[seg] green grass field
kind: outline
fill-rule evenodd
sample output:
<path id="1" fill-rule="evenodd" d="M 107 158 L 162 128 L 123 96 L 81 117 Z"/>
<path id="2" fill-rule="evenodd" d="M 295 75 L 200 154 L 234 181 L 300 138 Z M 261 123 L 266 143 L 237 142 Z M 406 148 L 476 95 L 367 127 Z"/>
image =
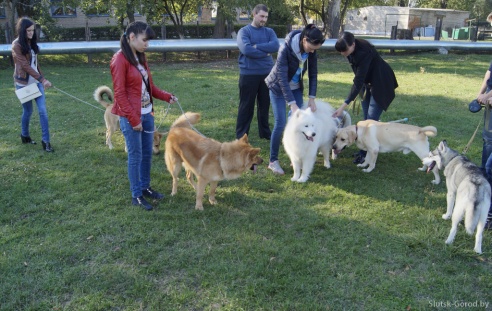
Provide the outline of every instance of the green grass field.
<path id="1" fill-rule="evenodd" d="M 2 110 L 0 128 L 0 310 L 458 310 L 492 310 L 492 233 L 484 233 L 482 256 L 473 253 L 474 237 L 466 235 L 461 225 L 453 246 L 444 245 L 451 223 L 442 219 L 446 204 L 446 184 L 431 185 L 432 176 L 416 170 L 422 164 L 414 154 L 380 154 L 374 172 L 364 173 L 352 163 L 353 146 L 342 153 L 327 171 L 319 158 L 309 182 L 301 184 L 291 182 L 292 169 L 285 153 L 281 148 L 280 160 L 286 170 L 286 176 L 274 176 L 263 164 L 257 174 L 245 173 L 241 179 L 221 182 L 217 191 L 218 205 L 212 206 L 206 200 L 203 212 L 194 211 L 195 194 L 182 175 L 177 196 L 170 197 L 171 179 L 161 154 L 153 158 L 152 187 L 167 194 L 153 212 L 147 212 L 131 205 L 123 137 L 119 132 L 113 139 L 115 150 L 111 151 L 105 145 L 105 128 L 102 111 L 52 89 L 47 91 L 52 146 L 57 150 L 52 155 L 41 150 L 39 120 L 36 110 L 31 123 L 31 136 L 39 145 L 24 145 L 19 141 L 21 108 L 14 93 L 11 68 L 4 58 L 0 63 L 0 96 Z M 437 126 L 438 136 L 430 139 L 432 149 L 444 138 L 451 147 L 462 152 L 483 116 L 468 112 L 468 103 L 475 98 L 490 60 L 490 55 L 412 53 L 383 56 L 395 71 L 400 86 L 395 99 L 381 121 L 409 118 L 408 124 Z M 222 141 L 234 140 L 238 97 L 238 71 L 236 58 L 205 60 L 181 59 L 161 63 L 155 54 L 151 66 L 155 83 L 177 95 L 184 110 L 202 112 L 202 121 L 196 127 L 206 136 Z M 58 88 L 88 103 L 98 106 L 91 96 L 97 86 L 111 83 L 108 63 L 111 55 L 98 55 L 89 66 L 82 56 L 42 56 L 40 60 L 45 76 Z M 348 93 L 353 77 L 348 64 L 341 56 L 326 52 L 320 52 L 318 96 L 338 107 Z M 181 112 L 175 105 L 166 113 L 167 104 L 159 102 L 156 108 L 156 122 L 163 133 Z M 269 142 L 258 139 L 257 122 L 252 120 L 250 144 L 262 148 L 261 156 L 267 161 L 269 155 Z M 481 163 L 481 127 L 467 154 L 472 161 Z M 349 109 L 354 122 L 361 120 L 361 114 Z"/>

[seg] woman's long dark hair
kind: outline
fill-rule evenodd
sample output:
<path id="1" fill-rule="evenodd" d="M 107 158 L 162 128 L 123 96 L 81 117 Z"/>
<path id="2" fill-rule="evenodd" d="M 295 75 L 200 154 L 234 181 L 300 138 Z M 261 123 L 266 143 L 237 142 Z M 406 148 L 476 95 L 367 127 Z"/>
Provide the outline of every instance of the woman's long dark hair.
<path id="1" fill-rule="evenodd" d="M 305 38 L 310 43 L 314 45 L 316 45 L 323 44 L 325 40 L 325 36 L 323 34 L 317 27 L 315 24 L 307 24 L 301 33 L 300 38 L 300 46 L 302 51 L 302 39 Z"/>
<path id="2" fill-rule="evenodd" d="M 355 39 L 355 37 L 352 33 L 345 31 L 340 34 L 339 38 L 335 44 L 335 47 L 336 51 L 341 52 L 346 52 L 350 46 L 352 46 L 355 42 L 357 40 L 358 44 L 365 44 L 373 48 L 375 46 L 365 39 Z M 372 48 L 372 52 L 375 52 L 374 48 L 373 50 Z"/>
<path id="3" fill-rule="evenodd" d="M 339 38 L 336 43 L 335 46 L 336 51 L 340 52 L 344 52 L 348 50 L 348 48 L 354 44 L 355 40 L 355 39 L 354 35 L 350 32 L 345 31 L 340 34 Z"/>
<path id="4" fill-rule="evenodd" d="M 24 55 L 29 53 L 32 48 L 37 55 L 39 52 L 39 48 L 37 44 L 37 35 L 35 30 L 33 36 L 29 41 L 27 34 L 27 28 L 28 28 L 35 24 L 30 18 L 26 17 L 22 17 L 18 19 L 16 26 L 16 31 L 18 35 L 19 43 L 20 43 L 22 52 Z"/>
<path id="5" fill-rule="evenodd" d="M 127 60 L 134 66 L 138 66 L 138 63 L 144 64 L 146 61 L 145 53 L 143 53 L 136 51 L 137 59 L 138 57 L 138 62 L 135 58 L 129 42 L 128 42 L 130 34 L 133 33 L 136 35 L 146 35 L 146 39 L 152 39 L 155 37 L 155 33 L 151 27 L 144 22 L 140 21 L 136 21 L 129 24 L 126 29 L 124 34 L 120 37 L 120 45 L 122 52 Z"/>

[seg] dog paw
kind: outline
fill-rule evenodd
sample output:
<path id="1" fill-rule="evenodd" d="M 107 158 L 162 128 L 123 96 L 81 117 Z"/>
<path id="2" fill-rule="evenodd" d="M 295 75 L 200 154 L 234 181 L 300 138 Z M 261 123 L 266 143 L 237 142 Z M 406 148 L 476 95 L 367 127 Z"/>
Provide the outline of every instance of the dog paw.
<path id="1" fill-rule="evenodd" d="M 437 180 L 433 180 L 431 183 L 435 185 L 437 185 L 441 182 Z"/>
<path id="2" fill-rule="evenodd" d="M 302 177 L 298 179 L 297 182 L 302 183 L 306 182 L 308 179 L 307 177 Z"/>
<path id="3" fill-rule="evenodd" d="M 453 243 L 454 239 L 450 239 L 448 238 L 445 242 L 445 244 L 449 245 Z"/>
<path id="4" fill-rule="evenodd" d="M 213 199 L 209 199 L 210 204 L 212 205 L 216 205 L 217 203 L 217 201 L 214 197 Z"/>
<path id="5" fill-rule="evenodd" d="M 204 209 L 203 210 L 203 205 L 196 205 L 195 209 L 198 210 L 203 211 Z"/>
<path id="6" fill-rule="evenodd" d="M 478 247 L 474 248 L 474 251 L 478 254 L 482 254 L 481 247 Z"/>
<path id="7" fill-rule="evenodd" d="M 451 215 L 443 214 L 442 217 L 444 220 L 447 220 L 451 218 Z"/>
<path id="8" fill-rule="evenodd" d="M 293 177 L 292 176 L 291 181 L 295 182 L 299 180 L 297 179 L 299 178 Z"/>

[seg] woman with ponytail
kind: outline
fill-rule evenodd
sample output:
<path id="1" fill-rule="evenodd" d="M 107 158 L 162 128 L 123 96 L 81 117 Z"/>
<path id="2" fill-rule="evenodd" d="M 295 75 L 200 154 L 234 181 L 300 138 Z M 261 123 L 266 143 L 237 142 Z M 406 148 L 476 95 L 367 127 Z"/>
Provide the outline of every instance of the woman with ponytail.
<path id="1" fill-rule="evenodd" d="M 270 162 L 268 167 L 274 174 L 283 175 L 284 171 L 281 167 L 278 159 L 278 155 L 283 132 L 285 128 L 287 120 L 286 105 L 294 112 L 303 105 L 303 77 L 306 71 L 308 72 L 308 78 L 309 82 L 308 89 L 308 105 L 314 112 L 316 109 L 315 101 L 317 89 L 317 56 L 316 51 L 323 45 L 325 38 L 322 32 L 313 24 L 308 24 L 302 31 L 295 30 L 288 34 L 285 39 L 285 44 L 280 47 L 275 64 L 265 81 L 269 89 L 270 99 L 274 116 L 274 126 L 271 137 L 270 144 Z"/>
<path id="2" fill-rule="evenodd" d="M 150 172 L 151 168 L 154 126 L 153 105 L 153 97 L 173 104 L 177 99 L 174 95 L 162 90 L 155 86 L 146 60 L 145 51 L 149 45 L 149 40 L 155 37 L 154 31 L 145 22 L 137 21 L 128 25 L 120 40 L 120 50 L 114 54 L 110 64 L 114 93 L 114 105 L 111 113 L 120 116 L 120 126 L 123 133 L 128 151 L 128 175 L 132 197 L 132 204 L 140 206 L 146 210 L 153 210 L 152 206 L 144 197 L 156 200 L 161 199 L 165 196 L 150 187 Z"/>

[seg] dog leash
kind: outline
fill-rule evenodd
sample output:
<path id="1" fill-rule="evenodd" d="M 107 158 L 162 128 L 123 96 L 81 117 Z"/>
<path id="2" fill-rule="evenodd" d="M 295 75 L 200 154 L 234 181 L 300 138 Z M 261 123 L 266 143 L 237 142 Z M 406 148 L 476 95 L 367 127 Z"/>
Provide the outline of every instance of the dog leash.
<path id="1" fill-rule="evenodd" d="M 72 98 L 99 110 L 104 111 L 106 110 L 99 107 L 91 104 L 83 100 L 64 91 L 55 86 L 52 86 L 54 89 Z M 186 115 L 179 101 L 176 101 L 176 102 L 182 113 L 185 117 L 187 120 L 190 127 L 196 132 L 203 137 L 207 137 L 204 135 L 199 131 L 195 128 Z M 163 119 L 165 119 L 169 112 L 171 104 L 168 104 L 168 106 L 165 111 Z M 160 124 L 156 129 L 157 131 L 160 127 Z"/>
<path id="2" fill-rule="evenodd" d="M 105 110 L 100 107 L 93 105 L 85 101 L 70 94 L 60 89 L 55 86 L 52 86 L 54 89 L 64 94 L 69 96 L 70 97 L 88 105 L 100 110 L 105 111 Z"/>
<path id="3" fill-rule="evenodd" d="M 465 155 L 474 139 L 479 128 L 482 122 L 482 120 L 480 119 L 475 131 L 474 132 L 468 143 L 465 147 L 463 151 L 462 152 L 463 155 Z"/>
<path id="4" fill-rule="evenodd" d="M 104 111 L 106 110 L 102 108 L 89 103 L 83 100 L 64 91 L 55 86 L 52 86 L 54 89 L 72 98 L 90 106 L 97 109 Z M 169 112 L 170 106 L 172 104 L 168 104 L 168 106 L 165 111 L 163 118 L 164 119 L 165 119 Z M 156 131 L 158 131 L 161 125 L 160 124 L 157 128 L 156 126 Z M 151 133 L 153 133 L 152 131 Z"/>
<path id="5" fill-rule="evenodd" d="M 165 120 L 169 112 L 171 104 L 169 102 L 167 106 L 167 107 L 164 112 L 164 116 L 163 116 L 162 120 Z M 156 127 L 155 128 L 155 129 L 157 132 L 163 123 L 162 122 Z"/>
<path id="6" fill-rule="evenodd" d="M 206 138 L 206 136 L 204 135 L 199 131 L 195 128 L 186 115 L 180 103 L 179 104 L 179 100 L 177 100 L 176 103 L 180 109 L 182 114 L 184 115 L 190 127 L 197 133 L 203 137 Z"/>

